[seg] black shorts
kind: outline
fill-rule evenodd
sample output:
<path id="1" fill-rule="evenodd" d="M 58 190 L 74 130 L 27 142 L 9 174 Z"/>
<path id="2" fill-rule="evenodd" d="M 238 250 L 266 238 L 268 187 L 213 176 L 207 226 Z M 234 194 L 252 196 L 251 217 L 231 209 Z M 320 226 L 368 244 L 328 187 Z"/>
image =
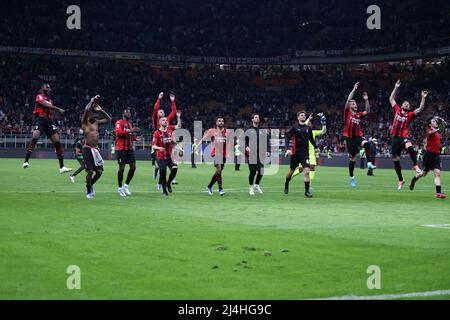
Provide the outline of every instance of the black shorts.
<path id="1" fill-rule="evenodd" d="M 301 164 L 303 168 L 309 168 L 310 166 L 309 155 L 307 154 L 301 155 L 295 154 L 291 156 L 290 165 L 290 169 L 293 170 L 294 170 Z"/>
<path id="2" fill-rule="evenodd" d="M 427 171 L 431 171 L 435 169 L 441 169 L 441 165 L 440 154 L 438 153 L 433 153 L 426 151 L 424 155 L 423 162 L 423 170 L 429 172 Z"/>
<path id="3" fill-rule="evenodd" d="M 392 156 L 400 156 L 403 149 L 404 151 L 405 147 L 405 146 L 408 141 L 409 143 L 409 139 L 407 138 L 398 137 L 394 136 L 393 138 L 392 136 Z"/>
<path id="4" fill-rule="evenodd" d="M 103 165 L 98 165 L 98 167 L 95 163 L 94 157 L 92 151 L 92 149 L 88 147 L 83 147 L 82 151 L 83 153 L 83 157 L 84 167 L 86 171 L 103 171 Z"/>
<path id="5" fill-rule="evenodd" d="M 177 165 L 171 158 L 167 159 L 157 159 L 156 161 L 160 170 L 166 170 L 167 166 L 171 171 L 174 166 L 178 166 Z"/>
<path id="6" fill-rule="evenodd" d="M 38 130 L 42 133 L 41 134 L 45 133 L 48 138 L 49 138 L 55 134 L 58 133 L 57 129 L 52 120 L 47 118 L 36 116 L 34 120 L 33 126 L 33 130 Z"/>
<path id="7" fill-rule="evenodd" d="M 222 168 L 225 164 L 226 162 L 226 157 L 222 157 L 222 159 L 218 158 L 220 157 L 215 156 L 214 159 L 214 166 L 218 165 L 222 165 Z"/>
<path id="8" fill-rule="evenodd" d="M 258 163 L 256 164 L 248 164 L 250 172 L 257 172 L 261 175 L 265 174 L 264 173 L 264 165 L 262 163 Z"/>
<path id="9" fill-rule="evenodd" d="M 359 153 L 361 146 L 362 141 L 364 140 L 363 137 L 355 137 L 351 138 L 345 138 L 348 152 L 351 157 L 354 157 Z"/>
<path id="10" fill-rule="evenodd" d="M 135 157 L 134 150 L 116 150 L 116 158 L 119 164 L 135 164 L 136 162 Z"/>

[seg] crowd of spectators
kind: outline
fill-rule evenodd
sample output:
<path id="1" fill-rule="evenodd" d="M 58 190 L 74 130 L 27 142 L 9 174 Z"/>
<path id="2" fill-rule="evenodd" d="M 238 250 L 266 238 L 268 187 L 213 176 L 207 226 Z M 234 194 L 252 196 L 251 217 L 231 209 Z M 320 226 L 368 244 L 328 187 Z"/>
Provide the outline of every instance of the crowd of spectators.
<path id="1" fill-rule="evenodd" d="M 139 0 L 117 1 L 75 1 L 81 10 L 81 30 L 69 30 L 66 25 L 67 7 L 74 3 L 65 1 L 36 1 L 16 0 L 14 6 L 9 6 L 0 20 L 0 41 L 1 45 L 51 48 L 122 51 L 203 56 L 228 56 L 249 57 L 273 56 L 292 53 L 296 50 L 349 50 L 361 48 L 380 48 L 385 51 L 414 50 L 447 46 L 450 42 L 450 3 L 445 0 L 384 0 L 311 0 L 307 1 L 277 0 L 252 0 L 240 1 L 218 0 L 213 1 L 203 0 L 163 0 L 147 1 Z M 381 30 L 368 30 L 366 23 L 368 17 L 367 8 L 372 4 L 379 5 L 381 12 Z"/>
<path id="2" fill-rule="evenodd" d="M 167 93 L 162 105 L 167 114 L 170 110 L 169 91 L 176 94 L 178 107 L 182 112 L 182 126 L 192 131 L 194 120 L 202 120 L 204 129 L 214 125 L 216 116 L 223 115 L 229 128 L 244 128 L 249 125 L 251 113 L 259 113 L 265 128 L 285 129 L 295 122 L 297 110 L 317 113 L 324 112 L 328 119 L 328 131 L 326 136 L 319 140 L 319 146 L 326 146 L 335 152 L 345 152 L 345 145 L 343 139 L 343 109 L 345 101 L 355 82 L 362 83 L 356 97 L 362 109 L 361 94 L 365 90 L 370 94 L 371 112 L 363 126 L 366 137 L 378 138 L 380 153 L 388 154 L 389 146 L 389 130 L 393 114 L 388 98 L 396 80 L 401 79 L 403 84 L 399 91 L 398 102 L 408 98 L 414 109 L 420 100 L 420 89 L 431 90 L 424 113 L 413 122 L 411 132 L 415 143 L 421 144 L 424 138 L 424 123 L 429 115 L 440 115 L 449 122 L 450 60 L 441 60 L 434 64 L 428 63 L 417 64 L 405 63 L 358 66 L 360 67 L 322 66 L 311 67 L 265 66 L 225 67 L 217 65 L 207 65 L 192 67 L 155 66 L 143 61 L 135 61 L 37 56 L 5 55 L 0 57 L 0 135 L 21 134 L 30 135 L 35 96 L 42 83 L 49 82 L 53 88 L 53 100 L 56 105 L 67 110 L 63 116 L 57 114 L 55 120 L 62 135 L 70 138 L 77 134 L 80 124 L 80 117 L 88 99 L 96 94 L 101 94 L 101 104 L 117 121 L 124 107 L 132 107 L 134 126 L 139 126 L 147 136 L 151 131 L 151 112 L 159 92 Z M 103 130 L 102 135 L 108 136 L 113 133 L 112 125 Z M 444 136 L 444 144 L 448 144 L 448 137 Z"/>

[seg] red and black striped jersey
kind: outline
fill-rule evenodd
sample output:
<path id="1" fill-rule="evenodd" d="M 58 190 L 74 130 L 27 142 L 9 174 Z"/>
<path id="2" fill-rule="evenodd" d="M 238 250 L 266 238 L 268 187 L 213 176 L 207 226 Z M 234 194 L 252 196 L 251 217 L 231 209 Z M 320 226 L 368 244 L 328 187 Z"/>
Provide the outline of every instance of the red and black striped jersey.
<path id="1" fill-rule="evenodd" d="M 349 138 L 358 137 L 362 137 L 363 134 L 361 128 L 361 122 L 364 115 L 364 112 L 354 112 L 349 109 L 351 108 L 345 108 L 344 113 L 345 128 L 344 129 L 344 137 Z"/>
<path id="2" fill-rule="evenodd" d="M 115 128 L 116 141 L 115 145 L 115 149 L 119 151 L 120 150 L 133 150 L 133 141 L 135 140 L 133 134 L 128 131 L 128 130 L 133 128 L 130 122 L 126 120 L 121 119 L 116 121 Z"/>
<path id="3" fill-rule="evenodd" d="M 221 157 L 221 155 L 224 159 L 227 155 L 227 143 L 231 143 L 230 142 L 227 137 L 231 134 L 230 133 L 227 129 L 212 128 L 207 131 L 206 135 L 207 137 L 211 137 L 211 151 L 210 153 L 212 157 L 218 156 Z"/>
<path id="4" fill-rule="evenodd" d="M 166 131 L 159 129 L 154 132 L 153 137 L 152 145 L 155 146 L 160 147 L 165 149 L 163 150 L 156 150 L 156 158 L 159 160 L 166 160 L 171 158 L 172 152 L 172 148 L 175 141 L 174 135 L 173 132 L 173 127 L 175 126 L 168 126 Z"/>
<path id="5" fill-rule="evenodd" d="M 390 133 L 393 136 L 404 138 L 408 138 L 409 130 L 409 125 L 415 116 L 415 112 L 403 112 L 400 107 L 396 104 L 394 106 L 395 113 L 393 122 Z"/>
<path id="6" fill-rule="evenodd" d="M 42 93 L 41 93 L 36 96 L 35 103 L 35 107 L 33 113 L 33 115 L 41 117 L 47 117 L 51 119 L 53 118 L 53 114 L 51 109 L 46 107 L 42 105 L 42 102 L 46 101 L 52 104 L 52 102 L 46 94 Z"/>

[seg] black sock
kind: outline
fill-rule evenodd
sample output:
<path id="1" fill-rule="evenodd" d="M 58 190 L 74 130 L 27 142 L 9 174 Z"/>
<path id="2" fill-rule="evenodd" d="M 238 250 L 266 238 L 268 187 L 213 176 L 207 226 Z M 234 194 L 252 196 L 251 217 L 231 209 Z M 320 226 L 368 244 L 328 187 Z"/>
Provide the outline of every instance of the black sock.
<path id="1" fill-rule="evenodd" d="M 219 190 L 222 190 L 222 178 L 221 174 L 217 174 L 216 177 L 216 179 L 218 183 Z"/>
<path id="2" fill-rule="evenodd" d="M 214 174 L 211 179 L 210 184 L 209 182 L 208 188 L 210 188 L 214 185 L 217 180 L 216 174 Z"/>
<path id="3" fill-rule="evenodd" d="M 350 177 L 353 177 L 354 175 L 355 161 L 350 160 L 349 163 L 349 173 Z"/>
<path id="4" fill-rule="evenodd" d="M 436 186 L 436 193 L 441 193 L 441 186 L 439 185 L 440 186 Z"/>
<path id="5" fill-rule="evenodd" d="M 414 146 L 410 146 L 407 150 L 410 156 L 414 166 L 418 165 L 417 164 L 417 156 L 415 151 L 413 147 Z"/>
<path id="6" fill-rule="evenodd" d="M 60 168 L 64 167 L 64 154 L 62 146 L 60 142 L 55 142 L 57 143 L 54 143 L 55 150 L 58 158 Z"/>
<path id="7" fill-rule="evenodd" d="M 129 169 L 127 176 L 126 183 L 128 185 L 129 185 L 134 175 L 136 169 Z"/>
<path id="8" fill-rule="evenodd" d="M 292 179 L 287 177 L 286 176 L 285 184 L 285 188 L 288 188 L 290 180 Z"/>
<path id="9" fill-rule="evenodd" d="M 170 185 L 175 178 L 177 173 L 177 168 L 173 168 L 170 173 L 169 175 L 168 184 Z"/>
<path id="10" fill-rule="evenodd" d="M 371 154 L 370 145 L 367 141 L 363 146 L 365 150 L 365 152 L 367 159 L 368 162 L 371 162 Z"/>
<path id="11" fill-rule="evenodd" d="M 400 161 L 394 161 L 395 170 L 398 176 L 399 181 L 403 181 L 403 178 L 401 170 L 402 170 L 401 168 Z"/>
<path id="12" fill-rule="evenodd" d="M 123 179 L 123 175 L 124 171 L 123 170 L 119 170 L 118 173 L 118 185 L 120 189 L 122 187 Z"/>
<path id="13" fill-rule="evenodd" d="M 25 162 L 29 162 L 29 159 L 32 153 L 33 152 L 38 141 L 38 138 L 32 138 L 31 142 L 30 143 L 27 148 L 27 154 L 26 152 Z"/>
<path id="14" fill-rule="evenodd" d="M 102 173 L 103 172 L 96 172 L 92 179 L 91 183 L 93 186 L 100 177 L 101 177 Z"/>
<path id="15" fill-rule="evenodd" d="M 72 174 L 71 175 L 71 176 L 75 176 L 79 174 L 80 172 L 84 170 L 84 167 L 82 166 L 80 167 Z"/>
<path id="16" fill-rule="evenodd" d="M 251 187 L 254 183 L 255 173 L 253 172 L 252 171 L 249 175 L 249 184 Z"/>
<path id="17" fill-rule="evenodd" d="M 306 181 L 304 182 L 305 186 L 305 192 L 308 192 L 310 188 L 310 181 Z"/>
<path id="18" fill-rule="evenodd" d="M 256 185 L 259 185 L 261 180 L 263 176 L 264 175 L 258 174 L 257 173 L 256 181 Z"/>
<path id="19" fill-rule="evenodd" d="M 64 159 L 62 157 L 58 157 L 59 164 L 60 168 L 64 167 Z"/>

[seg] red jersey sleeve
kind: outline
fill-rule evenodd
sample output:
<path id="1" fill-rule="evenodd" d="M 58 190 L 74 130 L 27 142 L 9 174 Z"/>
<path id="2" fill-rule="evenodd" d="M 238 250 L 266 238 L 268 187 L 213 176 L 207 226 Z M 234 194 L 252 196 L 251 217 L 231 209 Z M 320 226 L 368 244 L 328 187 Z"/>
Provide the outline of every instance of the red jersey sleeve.
<path id="1" fill-rule="evenodd" d="M 36 96 L 36 102 L 41 103 L 45 101 L 46 101 L 44 97 L 40 94 Z"/>
<path id="2" fill-rule="evenodd" d="M 401 113 L 401 110 L 399 106 L 397 105 L 399 104 L 395 104 L 394 107 L 395 112 L 399 113 L 400 111 Z"/>
<path id="3" fill-rule="evenodd" d="M 152 124 L 155 130 L 157 129 L 159 125 L 158 122 L 158 110 L 160 105 L 160 101 L 162 101 L 158 98 L 154 106 L 152 116 Z"/>
<path id="4" fill-rule="evenodd" d="M 125 132 L 123 121 L 121 120 L 117 120 L 115 126 L 115 131 L 117 136 L 125 136 L 129 133 L 126 131 Z"/>
<path id="5" fill-rule="evenodd" d="M 172 119 L 176 116 L 177 109 L 176 106 L 176 102 L 174 101 L 172 101 L 172 106 L 171 113 L 169 114 L 167 118 L 168 122 L 169 123 L 170 123 Z"/>
<path id="6" fill-rule="evenodd" d="M 349 112 L 350 112 L 350 108 L 344 108 L 344 120 L 347 120 Z"/>
<path id="7" fill-rule="evenodd" d="M 160 132 L 159 131 L 155 131 L 153 135 L 152 145 L 155 146 L 159 146 L 161 138 Z"/>
<path id="8" fill-rule="evenodd" d="M 364 112 L 358 112 L 358 114 L 360 118 L 364 117 Z"/>

